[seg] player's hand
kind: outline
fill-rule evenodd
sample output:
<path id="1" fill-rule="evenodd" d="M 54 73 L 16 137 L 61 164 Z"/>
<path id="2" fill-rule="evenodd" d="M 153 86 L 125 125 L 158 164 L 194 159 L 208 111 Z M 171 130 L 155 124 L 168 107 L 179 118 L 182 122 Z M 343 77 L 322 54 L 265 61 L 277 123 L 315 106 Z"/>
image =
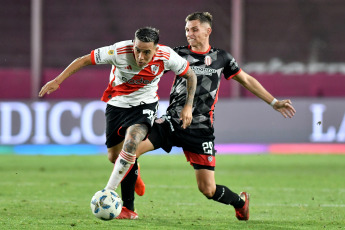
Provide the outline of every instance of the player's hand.
<path id="1" fill-rule="evenodd" d="M 41 89 L 39 93 L 39 97 L 43 97 L 47 92 L 48 95 L 56 90 L 60 87 L 57 81 L 55 80 L 56 79 L 52 80 L 46 83 Z"/>
<path id="2" fill-rule="evenodd" d="M 189 125 L 190 127 L 190 125 L 192 121 L 192 106 L 188 105 L 185 105 L 181 112 L 180 116 L 180 120 L 182 120 L 182 126 L 180 126 L 184 129 L 186 129 Z"/>
<path id="3" fill-rule="evenodd" d="M 285 117 L 283 118 L 287 118 L 287 117 L 291 118 L 295 115 L 296 111 L 292 104 L 291 100 L 287 99 L 289 100 L 284 100 L 278 101 L 274 104 L 273 108 L 279 112 Z"/>

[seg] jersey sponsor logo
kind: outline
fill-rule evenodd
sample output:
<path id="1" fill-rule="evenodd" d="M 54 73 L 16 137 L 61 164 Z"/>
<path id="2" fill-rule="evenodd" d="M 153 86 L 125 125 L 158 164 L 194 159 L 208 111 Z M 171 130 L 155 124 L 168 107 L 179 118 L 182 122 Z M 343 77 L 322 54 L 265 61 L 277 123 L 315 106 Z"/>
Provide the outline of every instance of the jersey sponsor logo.
<path id="1" fill-rule="evenodd" d="M 164 65 L 162 60 L 161 62 L 163 63 L 155 63 L 158 67 L 159 65 L 158 77 L 154 76 L 151 71 L 151 67 L 152 66 L 148 65 L 138 73 L 132 77 L 131 78 L 127 78 L 124 76 L 118 76 L 117 80 L 118 79 L 119 79 L 123 82 L 119 84 L 117 84 L 113 81 L 109 84 L 102 97 L 102 101 L 107 102 L 109 101 L 109 96 L 110 94 L 112 99 L 113 98 L 117 96 L 128 95 L 129 95 L 135 92 L 148 85 L 149 84 L 151 84 L 155 86 L 159 80 L 160 75 L 164 70 Z M 156 96 L 156 95 L 153 91 L 151 95 Z"/>
<path id="2" fill-rule="evenodd" d="M 108 53 L 108 55 L 113 55 L 114 54 L 114 50 L 109 50 Z"/>
<path id="3" fill-rule="evenodd" d="M 197 75 L 206 75 L 210 76 L 215 73 L 218 72 L 214 69 L 201 67 L 195 66 L 191 66 L 191 68 L 195 73 Z"/>
<path id="4" fill-rule="evenodd" d="M 208 56 L 205 56 L 204 62 L 206 66 L 207 66 L 211 65 L 212 61 L 211 57 L 207 55 Z"/>
<path id="5" fill-rule="evenodd" d="M 150 84 L 156 80 L 156 78 L 155 78 L 151 80 L 145 79 L 142 77 L 140 79 L 136 79 L 130 78 L 132 79 L 127 79 L 124 77 L 122 77 L 122 81 L 125 83 L 130 84 L 134 84 L 138 85 L 145 84 L 145 85 Z M 114 82 L 113 84 L 115 84 Z"/>
<path id="6" fill-rule="evenodd" d="M 157 74 L 159 70 L 159 65 L 151 65 L 151 73 L 152 71 L 153 75 L 157 75 Z"/>

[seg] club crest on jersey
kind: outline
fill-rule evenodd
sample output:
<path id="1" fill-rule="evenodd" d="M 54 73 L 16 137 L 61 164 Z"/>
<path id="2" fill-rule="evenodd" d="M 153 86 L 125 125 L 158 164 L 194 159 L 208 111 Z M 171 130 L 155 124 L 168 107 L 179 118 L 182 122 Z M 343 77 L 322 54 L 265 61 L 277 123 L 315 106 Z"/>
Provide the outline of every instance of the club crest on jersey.
<path id="1" fill-rule="evenodd" d="M 208 56 L 205 56 L 204 62 L 206 66 L 207 66 L 211 65 L 212 61 L 211 57 L 207 55 Z"/>
<path id="2" fill-rule="evenodd" d="M 157 74 L 159 70 L 159 65 L 151 65 L 151 71 L 154 75 L 158 75 Z"/>
<path id="3" fill-rule="evenodd" d="M 108 53 L 109 55 L 113 55 L 114 54 L 114 50 L 109 50 Z"/>

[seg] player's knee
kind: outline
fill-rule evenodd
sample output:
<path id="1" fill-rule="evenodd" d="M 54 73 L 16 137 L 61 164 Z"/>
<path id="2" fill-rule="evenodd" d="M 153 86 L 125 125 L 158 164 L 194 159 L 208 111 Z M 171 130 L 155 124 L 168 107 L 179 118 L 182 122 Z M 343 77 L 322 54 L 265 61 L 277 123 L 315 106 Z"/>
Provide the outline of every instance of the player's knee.
<path id="1" fill-rule="evenodd" d="M 115 159 L 116 160 L 112 155 L 108 153 L 108 159 L 111 163 L 115 163 Z"/>
<path id="2" fill-rule="evenodd" d="M 124 151 L 131 153 L 135 153 L 139 143 L 137 143 L 137 141 L 133 139 L 130 139 L 126 140 L 123 147 Z"/>
<path id="3" fill-rule="evenodd" d="M 143 139 L 144 139 L 148 132 L 148 128 L 147 125 L 143 124 L 136 124 L 129 127 L 126 132 L 126 135 L 123 146 L 123 150 L 129 153 L 136 153 L 138 146 Z"/>
<path id="4" fill-rule="evenodd" d="M 214 196 L 215 190 L 213 187 L 214 186 L 206 185 L 199 185 L 199 191 L 205 196 L 209 199 L 210 199 Z"/>
<path id="5" fill-rule="evenodd" d="M 108 150 L 108 159 L 111 163 L 115 163 L 115 162 L 117 158 L 117 154 L 114 153 L 114 151 Z"/>

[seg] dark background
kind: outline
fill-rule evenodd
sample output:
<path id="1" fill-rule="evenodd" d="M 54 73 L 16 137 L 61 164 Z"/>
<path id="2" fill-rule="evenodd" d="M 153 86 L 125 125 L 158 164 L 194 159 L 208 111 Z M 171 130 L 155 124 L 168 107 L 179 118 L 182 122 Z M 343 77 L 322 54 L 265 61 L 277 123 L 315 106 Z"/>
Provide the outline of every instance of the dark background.
<path id="1" fill-rule="evenodd" d="M 213 31 L 211 37 L 211 45 L 225 50 L 231 53 L 231 0 L 225 0 L 205 1 L 207 0 L 173 1 L 139 1 L 135 0 L 119 1 L 104 0 L 100 1 L 90 0 L 43 0 L 43 4 L 42 85 L 57 75 L 77 57 L 90 53 L 92 49 L 112 44 L 118 41 L 132 39 L 137 28 L 145 26 L 152 26 L 159 29 L 161 36 L 160 43 L 172 47 L 187 44 L 184 31 L 185 18 L 189 13 L 197 11 L 209 11 L 214 17 Z M 325 65 L 344 64 L 345 42 L 345 1 L 339 0 L 326 1 L 322 0 L 243 0 L 243 55 L 239 64 L 245 70 L 246 65 L 253 63 L 268 63 L 276 57 L 285 64 L 296 63 L 307 65 L 311 63 L 324 63 Z M 30 33 L 31 1 L 25 0 L 1 0 L 0 15 L 0 80 L 0 99 L 31 99 L 31 78 L 30 67 L 31 37 Z M 269 91 L 278 97 L 344 97 L 345 67 L 342 73 L 322 71 L 315 73 L 285 73 L 265 71 L 261 73 L 251 72 Z M 56 99 L 69 98 L 100 98 L 108 81 L 110 66 L 96 66 L 82 70 L 63 84 L 61 91 L 47 97 Z M 169 76 L 161 80 L 159 95 L 163 98 L 168 97 L 173 76 Z M 231 98 L 231 84 L 225 81 L 221 84 L 220 98 Z M 251 93 L 241 90 L 241 97 L 251 97 Z"/>

